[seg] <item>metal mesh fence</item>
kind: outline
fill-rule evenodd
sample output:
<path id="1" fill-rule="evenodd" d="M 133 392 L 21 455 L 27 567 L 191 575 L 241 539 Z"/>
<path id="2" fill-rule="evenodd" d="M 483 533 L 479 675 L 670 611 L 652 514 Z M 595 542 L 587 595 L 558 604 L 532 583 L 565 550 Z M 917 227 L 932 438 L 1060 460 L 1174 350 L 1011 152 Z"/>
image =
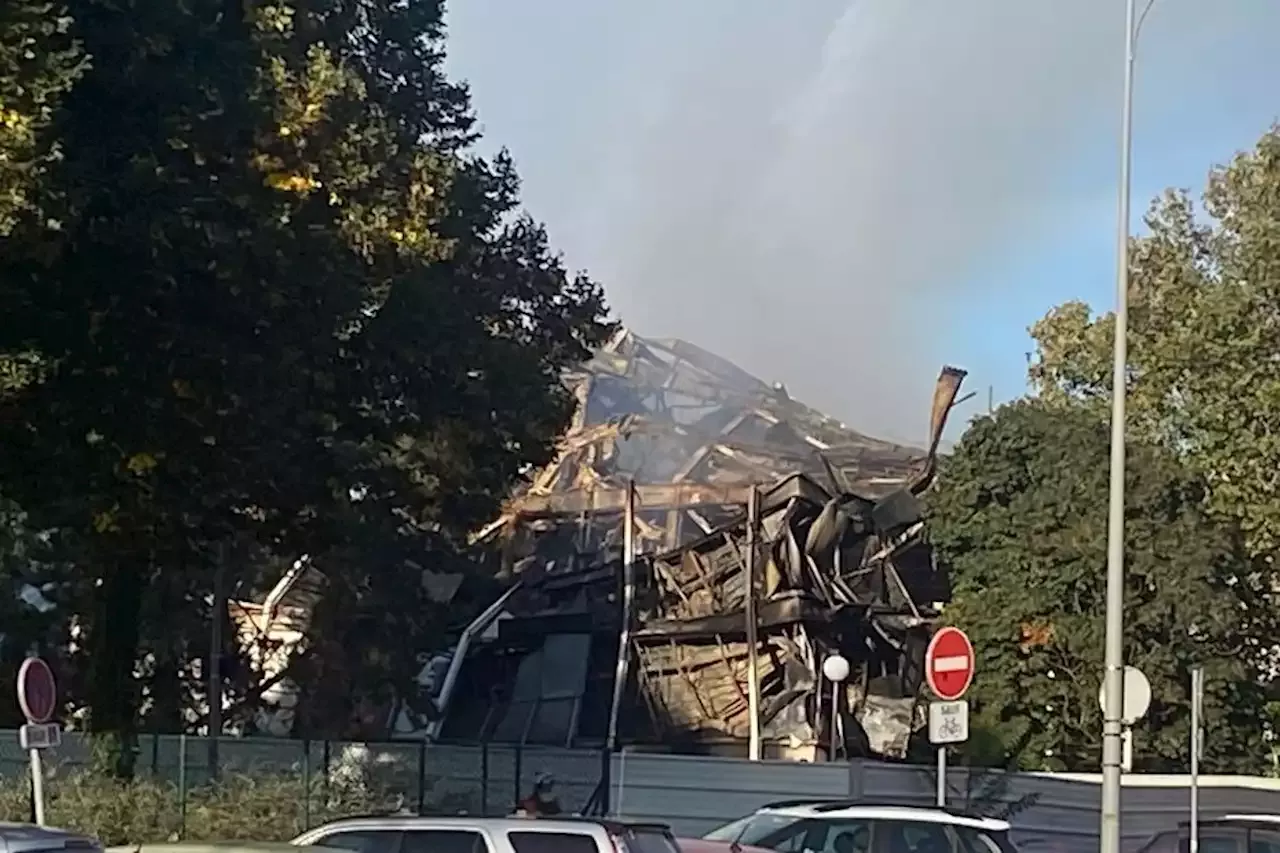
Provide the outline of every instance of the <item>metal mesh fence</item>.
<path id="1" fill-rule="evenodd" d="M 276 798 L 296 796 L 298 814 L 290 824 L 306 828 L 360 808 L 369 811 L 407 811 L 425 814 L 510 815 L 518 800 L 529 793 L 538 774 L 552 774 L 565 812 L 593 812 L 605 807 L 600 793 L 607 788 L 608 765 L 600 751 L 483 745 L 428 744 L 424 742 L 362 742 L 222 737 L 214 744 L 206 737 L 144 734 L 138 739 L 135 769 L 137 778 L 162 783 L 178 806 L 183 827 L 189 807 L 209 808 L 227 792 L 255 785 L 271 786 Z M 46 790 L 54 797 L 90 768 L 90 749 L 83 736 L 67 732 L 60 747 L 46 752 Z M 0 738 L 0 775 L 14 781 L 28 773 L 28 762 L 14 735 Z"/>

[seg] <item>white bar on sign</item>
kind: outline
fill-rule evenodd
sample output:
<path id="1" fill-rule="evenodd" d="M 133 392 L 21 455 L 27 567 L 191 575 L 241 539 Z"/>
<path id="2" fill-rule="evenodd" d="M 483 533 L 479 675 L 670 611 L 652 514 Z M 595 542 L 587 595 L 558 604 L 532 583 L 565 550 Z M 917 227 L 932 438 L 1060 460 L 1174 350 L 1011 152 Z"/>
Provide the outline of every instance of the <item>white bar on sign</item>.
<path id="1" fill-rule="evenodd" d="M 959 655 L 957 656 L 939 657 L 934 659 L 934 672 L 948 672 L 961 671 L 969 668 L 970 664 L 968 655 Z"/>

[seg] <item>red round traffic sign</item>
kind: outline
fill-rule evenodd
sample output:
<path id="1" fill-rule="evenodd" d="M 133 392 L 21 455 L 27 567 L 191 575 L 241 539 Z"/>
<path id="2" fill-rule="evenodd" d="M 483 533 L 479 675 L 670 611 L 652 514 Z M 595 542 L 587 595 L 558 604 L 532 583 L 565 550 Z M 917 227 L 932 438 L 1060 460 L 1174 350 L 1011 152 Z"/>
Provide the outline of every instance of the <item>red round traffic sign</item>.
<path id="1" fill-rule="evenodd" d="M 975 668 L 975 656 L 973 646 L 965 633 L 957 628 L 948 626 L 940 629 L 933 635 L 925 654 L 925 672 L 928 685 L 938 698 L 945 701 L 953 701 L 962 697 L 973 680 Z"/>
<path id="2" fill-rule="evenodd" d="M 28 657 L 22 664 L 17 677 L 17 690 L 19 706 L 29 723 L 36 724 L 47 723 L 52 717 L 56 709 L 56 683 L 52 672 L 46 661 L 38 657 Z"/>

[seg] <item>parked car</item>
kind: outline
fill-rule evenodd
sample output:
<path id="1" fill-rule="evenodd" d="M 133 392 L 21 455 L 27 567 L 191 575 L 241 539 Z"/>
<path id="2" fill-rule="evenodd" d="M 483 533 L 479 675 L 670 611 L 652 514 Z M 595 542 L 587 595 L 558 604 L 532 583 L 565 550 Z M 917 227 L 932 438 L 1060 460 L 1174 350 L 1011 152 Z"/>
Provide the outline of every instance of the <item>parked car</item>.
<path id="1" fill-rule="evenodd" d="M 40 826 L 33 824 L 0 822 L 0 853 L 84 853 L 102 853 L 103 847 L 96 839 L 66 830 Z"/>
<path id="2" fill-rule="evenodd" d="M 298 846 L 283 842 L 233 841 L 235 842 L 147 842 L 109 847 L 105 853 L 344 853 L 344 851 L 334 850 L 317 846 L 309 846 L 300 852 Z"/>
<path id="3" fill-rule="evenodd" d="M 347 819 L 325 824 L 301 835 L 291 843 L 298 845 L 321 845 L 355 853 L 682 853 L 667 825 L 575 817 L 525 818 L 385 816 Z"/>
<path id="4" fill-rule="evenodd" d="M 736 843 L 786 853 L 817 851 L 824 853 L 1017 853 L 1009 837 L 1010 826 L 1006 821 L 966 815 L 946 809 L 873 805 L 845 801 L 793 800 L 769 805 L 703 836 L 705 840 Z"/>
<path id="5" fill-rule="evenodd" d="M 1213 819 L 1200 821 L 1198 827 L 1199 853 L 1280 853 L 1280 815 L 1237 814 Z M 1140 847 L 1138 853 L 1190 853 L 1190 827 L 1188 822 L 1182 822 L 1178 828 L 1157 833 Z"/>

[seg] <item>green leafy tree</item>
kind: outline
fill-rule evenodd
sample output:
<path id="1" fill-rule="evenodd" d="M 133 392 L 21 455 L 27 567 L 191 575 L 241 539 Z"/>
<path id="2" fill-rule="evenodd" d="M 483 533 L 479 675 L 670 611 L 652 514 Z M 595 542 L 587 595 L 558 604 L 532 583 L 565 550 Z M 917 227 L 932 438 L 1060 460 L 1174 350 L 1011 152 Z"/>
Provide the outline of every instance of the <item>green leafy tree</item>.
<path id="1" fill-rule="evenodd" d="M 1147 218 L 1148 233 L 1130 242 L 1131 276 L 1129 328 L 1129 404 L 1131 435 L 1171 447 L 1209 484 L 1209 506 L 1217 517 L 1240 523 L 1251 554 L 1273 556 L 1280 547 L 1280 493 L 1276 488 L 1280 459 L 1280 196 L 1280 128 L 1273 128 L 1250 150 L 1211 172 L 1203 199 L 1206 218 L 1199 218 L 1187 192 L 1171 191 L 1153 205 Z M 1053 310 L 1031 329 L 1038 351 L 1030 375 L 1039 395 L 1050 402 L 1076 401 L 1101 409 L 1111 401 L 1113 314 L 1095 315 L 1086 303 L 1070 302 Z"/>
<path id="2" fill-rule="evenodd" d="M 56 137 L 47 131 L 62 97 L 83 71 L 85 58 L 81 48 L 69 34 L 71 20 L 63 4 L 46 0 L 7 0 L 0 9 L 0 236 L 8 234 L 20 216 L 38 213 L 33 204 L 32 191 L 58 156 L 59 148 Z M 0 390 L 3 386 L 3 370 L 0 366 Z"/>
<path id="3" fill-rule="evenodd" d="M 208 1 L 125 10 L 103 0 L 72 0 L 65 33 L 90 62 L 45 127 L 60 156 L 28 190 L 26 207 L 0 251 L 0 353 L 21 353 L 30 365 L 0 397 L 0 482 L 40 526 L 71 530 L 82 544 L 78 563 L 89 576 L 86 696 L 92 728 L 120 742 L 118 770 L 126 774 L 139 701 L 134 672 L 141 652 L 179 631 L 181 654 L 199 654 L 207 623 L 219 542 L 240 553 L 310 554 L 330 575 L 349 612 L 383 612 L 403 627 L 421 603 L 413 567 L 454 560 L 470 528 L 491 514 L 524 465 L 544 461 L 571 408 L 558 374 L 609 331 L 599 285 L 567 274 L 538 225 L 516 216 L 518 183 L 505 155 L 487 161 L 468 151 L 475 138 L 465 89 L 444 79 L 442 4 L 352 0 L 302 4 Z M 261 587 L 250 566 L 224 566 L 227 589 Z"/>
<path id="4" fill-rule="evenodd" d="M 971 633 L 979 659 L 973 691 L 978 725 L 1005 733 L 1004 743 L 1019 744 L 1017 761 L 1023 769 L 1096 770 L 1100 756 L 1098 689 L 1103 671 L 1104 608 L 1109 447 L 1107 425 L 1086 408 L 1022 400 L 975 421 L 947 461 L 929 501 L 930 535 L 955 589 L 945 616 Z M 1236 531 L 1209 518 L 1203 508 L 1203 486 L 1171 453 L 1149 444 L 1131 444 L 1126 481 L 1126 659 L 1149 677 L 1155 697 L 1147 717 L 1135 727 L 1135 768 L 1154 771 L 1185 771 L 1189 736 L 1189 671 L 1198 664 L 1206 671 L 1205 723 L 1209 733 L 1205 767 L 1223 772 L 1259 772 L 1268 764 L 1263 742 L 1265 648 L 1276 634 L 1275 575 L 1268 563 L 1248 560 Z"/>

